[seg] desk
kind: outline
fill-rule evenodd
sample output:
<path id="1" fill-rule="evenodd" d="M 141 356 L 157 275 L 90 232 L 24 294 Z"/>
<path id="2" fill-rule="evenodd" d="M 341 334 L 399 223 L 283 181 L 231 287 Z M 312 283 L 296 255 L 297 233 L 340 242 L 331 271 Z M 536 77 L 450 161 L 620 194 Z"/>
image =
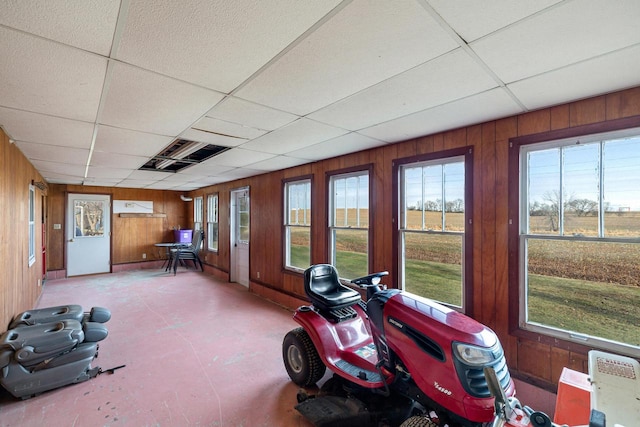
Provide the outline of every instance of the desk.
<path id="1" fill-rule="evenodd" d="M 167 272 L 171 267 L 171 249 L 174 248 L 178 249 L 182 247 L 187 247 L 190 245 L 183 243 L 168 242 L 166 243 L 157 243 L 153 246 L 160 247 L 166 247 L 166 254 L 167 258 L 166 261 L 166 267 L 164 262 L 161 268 L 164 267 Z M 176 256 L 175 262 L 178 263 L 178 257 Z"/>

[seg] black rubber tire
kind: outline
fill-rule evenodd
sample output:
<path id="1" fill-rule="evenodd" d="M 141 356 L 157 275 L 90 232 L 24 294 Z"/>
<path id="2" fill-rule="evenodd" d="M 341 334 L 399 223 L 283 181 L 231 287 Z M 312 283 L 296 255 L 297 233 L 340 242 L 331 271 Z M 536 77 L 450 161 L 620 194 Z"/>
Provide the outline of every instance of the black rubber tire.
<path id="1" fill-rule="evenodd" d="M 434 423 L 425 416 L 412 416 L 404 421 L 399 427 L 437 427 L 437 424 Z"/>
<path id="2" fill-rule="evenodd" d="M 298 385 L 303 387 L 315 385 L 324 375 L 326 368 L 319 356 L 317 351 L 307 332 L 301 326 L 288 332 L 283 341 L 282 352 L 284 364 L 288 374 L 292 381 Z"/>

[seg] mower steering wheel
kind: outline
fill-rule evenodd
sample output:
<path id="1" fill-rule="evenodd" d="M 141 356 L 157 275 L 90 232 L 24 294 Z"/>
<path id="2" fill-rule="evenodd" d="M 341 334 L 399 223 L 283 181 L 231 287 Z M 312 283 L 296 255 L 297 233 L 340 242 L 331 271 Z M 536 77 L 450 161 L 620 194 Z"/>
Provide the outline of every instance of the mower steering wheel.
<path id="1" fill-rule="evenodd" d="M 382 277 L 389 275 L 388 271 L 382 271 L 358 278 L 351 280 L 351 284 L 352 283 L 361 287 L 377 286 L 380 282 Z"/>

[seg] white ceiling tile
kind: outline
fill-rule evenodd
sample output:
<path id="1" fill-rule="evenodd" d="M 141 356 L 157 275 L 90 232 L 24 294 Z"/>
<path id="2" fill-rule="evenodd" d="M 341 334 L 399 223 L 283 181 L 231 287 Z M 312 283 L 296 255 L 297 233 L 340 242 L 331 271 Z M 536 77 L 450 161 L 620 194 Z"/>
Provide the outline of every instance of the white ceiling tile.
<path id="1" fill-rule="evenodd" d="M 89 166 L 88 171 L 87 178 L 91 180 L 99 179 L 101 181 L 105 182 L 108 180 L 112 180 L 118 182 L 128 177 L 132 173 L 133 169 L 124 169 L 108 167 L 94 166 Z"/>
<path id="2" fill-rule="evenodd" d="M 180 184 L 176 186 L 171 188 L 174 191 L 190 191 L 198 189 L 198 185 L 190 183 L 186 183 L 184 184 Z"/>
<path id="3" fill-rule="evenodd" d="M 90 177 L 83 180 L 83 185 L 88 186 L 96 186 L 109 187 L 113 187 L 117 186 L 120 181 L 119 179 L 98 178 L 94 178 Z"/>
<path id="4" fill-rule="evenodd" d="M 288 153 L 290 156 L 312 160 L 319 160 L 364 150 L 387 144 L 385 142 L 353 132 L 342 136 L 297 150 Z"/>
<path id="5" fill-rule="evenodd" d="M 187 3 L 170 0 L 138 1 L 132 0 L 129 7 L 127 21 L 117 56 L 124 61 L 187 81 L 228 93 L 271 59 L 338 4 L 340 0 L 315 1 L 281 0 L 192 1 Z"/>
<path id="6" fill-rule="evenodd" d="M 44 173 L 43 176 L 48 183 L 53 184 L 59 184 L 80 185 L 83 183 L 83 178 L 79 177 L 62 174 L 52 173 Z"/>
<path id="7" fill-rule="evenodd" d="M 582 0 L 563 3 L 559 6 L 474 42 L 471 46 L 485 63 L 506 83 L 510 83 L 528 77 L 555 69 L 595 56 L 608 53 L 640 42 L 640 31 L 638 27 L 640 16 L 640 2 L 636 0 L 621 0 L 613 2 L 604 2 L 600 0 Z"/>
<path id="8" fill-rule="evenodd" d="M 215 106 L 207 115 L 208 116 L 231 122 L 253 127 L 258 129 L 273 130 L 292 122 L 298 118 L 296 115 L 273 109 L 234 97 L 228 97 Z"/>
<path id="9" fill-rule="evenodd" d="M 16 141 L 17 146 L 28 159 L 33 160 L 41 160 L 65 163 L 76 165 L 86 165 L 89 154 L 89 150 L 85 149 L 66 147 L 53 146 L 44 144 L 32 143 L 20 141 Z"/>
<path id="10" fill-rule="evenodd" d="M 96 116 L 107 65 L 105 58 L 33 36 L 5 28 L 0 26 L 0 59 L 0 82 L 0 102 L 2 106 L 86 121 L 94 121 Z"/>
<path id="11" fill-rule="evenodd" d="M 268 171 L 272 171 L 284 169 L 304 164 L 309 163 L 310 160 L 280 155 L 263 161 L 258 162 L 248 165 L 249 168 L 257 170 Z"/>
<path id="12" fill-rule="evenodd" d="M 304 115 L 458 47 L 456 43 L 438 24 L 420 4 L 413 0 L 379 1 L 355 0 L 246 85 L 237 91 L 237 96 L 292 113 Z"/>
<path id="13" fill-rule="evenodd" d="M 164 135 L 174 136 L 178 134 L 197 120 L 214 105 L 222 99 L 222 94 L 195 86 L 124 64 L 114 63 L 113 71 L 101 119 L 101 123 L 118 127 Z"/>
<path id="14" fill-rule="evenodd" d="M 158 190 L 166 190 L 170 188 L 171 188 L 168 184 L 163 181 L 159 181 L 145 187 L 145 189 Z"/>
<path id="15" fill-rule="evenodd" d="M 241 167 L 271 158 L 276 156 L 273 154 L 262 152 L 249 150 L 241 148 L 234 148 L 212 158 L 206 162 L 210 165 L 221 165 L 229 167 Z"/>
<path id="16" fill-rule="evenodd" d="M 127 179 L 138 180 L 145 180 L 156 181 L 161 180 L 167 177 L 167 172 L 152 171 L 144 170 L 135 170 L 130 173 L 127 177 Z"/>
<path id="17" fill-rule="evenodd" d="M 206 178 L 202 178 L 195 181 L 191 181 L 190 184 L 192 184 L 199 188 L 207 186 L 212 185 L 226 181 L 227 179 L 220 177 L 204 177 Z"/>
<path id="18" fill-rule="evenodd" d="M 152 180 L 140 180 L 128 179 L 124 179 L 117 184 L 116 187 L 129 188 L 144 188 L 148 186 L 156 183 L 158 181 Z"/>
<path id="19" fill-rule="evenodd" d="M 65 163 L 48 161 L 40 160 L 32 160 L 32 164 L 37 168 L 40 173 L 51 173 L 79 177 L 84 177 L 86 165 L 76 165 Z"/>
<path id="20" fill-rule="evenodd" d="M 476 0 L 427 0 L 438 14 L 452 27 L 455 32 L 467 42 L 473 41 L 479 38 L 560 2 L 562 0 L 493 0 L 480 2 Z"/>
<path id="21" fill-rule="evenodd" d="M 371 137 L 390 142 L 397 142 L 420 136 L 426 135 L 509 116 L 522 112 L 518 106 L 503 89 L 494 89 L 490 91 L 427 110 L 413 114 L 362 130 L 359 132 Z"/>
<path id="22" fill-rule="evenodd" d="M 241 148 L 261 151 L 274 154 L 283 154 L 323 141 L 348 133 L 348 131 L 334 127 L 308 119 L 302 118 L 290 124 L 244 144 Z"/>
<path id="23" fill-rule="evenodd" d="M 225 177 L 229 181 L 231 180 L 243 178 L 258 175 L 264 173 L 264 171 L 257 170 L 253 169 L 243 168 L 237 168 L 227 172 L 220 176 Z"/>
<path id="24" fill-rule="evenodd" d="M 640 44 L 632 47 L 557 70 L 507 85 L 517 98 L 529 109 L 535 109 L 593 96 L 640 85 Z"/>
<path id="25" fill-rule="evenodd" d="M 33 142 L 51 145 L 90 149 L 94 126 L 93 123 L 67 119 L 0 107 L 0 123 L 15 140 L 19 140 L 27 142 Z"/>
<path id="26" fill-rule="evenodd" d="M 354 95 L 311 114 L 307 117 L 332 125 L 352 130 L 356 130 L 367 127 L 441 104 L 482 92 L 497 86 L 496 81 L 462 49 L 458 49 L 362 91 Z"/>
<path id="27" fill-rule="evenodd" d="M 105 56 L 109 56 L 120 5 L 120 0 L 51 1 L 47 0 L 5 0 L 0 3 L 0 24 L 15 28 Z"/>
<path id="28" fill-rule="evenodd" d="M 161 151 L 172 142 L 173 138 L 171 137 L 129 130 L 103 125 L 99 125 L 94 150 L 102 152 L 126 154 L 152 157 Z"/>
<path id="29" fill-rule="evenodd" d="M 121 154 L 101 152 L 94 151 L 91 158 L 91 166 L 111 167 L 115 168 L 136 169 L 142 166 L 148 161 L 148 157 L 134 156 Z"/>
<path id="30" fill-rule="evenodd" d="M 193 129 L 199 130 L 207 132 L 220 134 L 226 136 L 237 137 L 247 139 L 252 139 L 260 136 L 266 133 L 268 131 L 244 125 L 243 125 L 210 117 L 205 117 L 192 126 Z"/>
<path id="31" fill-rule="evenodd" d="M 180 173 L 170 173 L 162 180 L 166 182 L 179 183 L 186 183 L 195 179 L 197 178 L 193 175 L 189 175 Z"/>
<path id="32" fill-rule="evenodd" d="M 192 166 L 180 171 L 181 174 L 188 175 L 199 175 L 204 177 L 209 176 L 214 176 L 219 175 L 232 169 L 235 167 L 227 166 L 223 166 L 219 164 L 211 163 L 216 158 L 213 158 Z"/>
<path id="33" fill-rule="evenodd" d="M 217 134 L 216 133 L 206 132 L 190 128 L 180 134 L 180 138 L 200 142 L 222 146 L 231 147 L 239 145 L 247 141 L 247 139 Z"/>

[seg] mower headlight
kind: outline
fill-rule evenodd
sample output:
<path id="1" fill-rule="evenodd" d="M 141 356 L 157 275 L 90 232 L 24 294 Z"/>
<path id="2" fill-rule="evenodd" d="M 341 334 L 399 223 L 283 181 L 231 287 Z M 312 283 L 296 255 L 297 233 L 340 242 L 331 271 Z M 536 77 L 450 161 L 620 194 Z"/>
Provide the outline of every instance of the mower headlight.
<path id="1" fill-rule="evenodd" d="M 488 349 L 461 343 L 454 343 L 453 347 L 456 355 L 459 359 L 469 365 L 474 365 L 481 366 L 486 365 L 494 361 L 494 357 L 492 351 Z"/>

